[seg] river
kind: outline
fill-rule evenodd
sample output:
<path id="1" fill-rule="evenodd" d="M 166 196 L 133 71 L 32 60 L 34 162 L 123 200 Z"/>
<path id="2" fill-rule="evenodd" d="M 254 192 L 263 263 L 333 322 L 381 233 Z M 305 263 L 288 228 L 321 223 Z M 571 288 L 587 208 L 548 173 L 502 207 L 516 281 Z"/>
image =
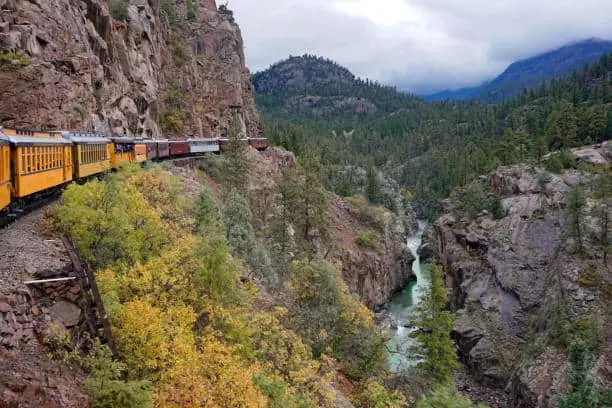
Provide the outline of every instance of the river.
<path id="1" fill-rule="evenodd" d="M 426 264 L 421 264 L 417 251 L 422 241 L 422 235 L 427 225 L 425 221 L 419 221 L 419 227 L 416 234 L 408 238 L 407 243 L 409 249 L 416 258 L 412 267 L 416 280 L 411 281 L 402 291 L 391 299 L 388 308 L 389 317 L 394 324 L 390 330 L 391 338 L 387 345 L 389 351 L 388 368 L 392 373 L 398 373 L 415 364 L 419 361 L 410 357 L 410 347 L 414 344 L 414 340 L 410 335 L 413 329 L 405 326 L 409 321 L 415 305 L 417 305 L 423 293 L 423 290 L 430 284 L 430 280 Z"/>

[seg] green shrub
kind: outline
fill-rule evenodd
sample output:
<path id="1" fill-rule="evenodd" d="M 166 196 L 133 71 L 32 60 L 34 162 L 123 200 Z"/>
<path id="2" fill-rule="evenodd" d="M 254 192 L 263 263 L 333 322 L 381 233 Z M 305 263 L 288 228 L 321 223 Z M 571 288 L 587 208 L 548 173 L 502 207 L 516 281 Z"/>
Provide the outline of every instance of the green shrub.
<path id="1" fill-rule="evenodd" d="M 109 0 L 109 10 L 111 15 L 114 19 L 124 21 L 128 19 L 129 15 L 128 6 L 125 0 Z"/>
<path id="2" fill-rule="evenodd" d="M 363 390 L 357 397 L 357 403 L 360 407 L 369 408 L 401 408 L 406 406 L 406 401 L 403 395 L 397 391 L 392 392 L 388 390 L 383 386 L 374 380 L 368 380 L 364 386 Z"/>
<path id="3" fill-rule="evenodd" d="M 471 218 L 473 218 L 484 209 L 489 208 L 489 201 L 487 196 L 481 183 L 477 182 L 473 182 L 469 184 L 465 190 L 464 198 L 461 205 L 461 209 L 467 212 L 468 216 Z"/>
<path id="4" fill-rule="evenodd" d="M 553 173 L 559 174 L 562 173 L 562 172 L 564 168 L 562 163 L 559 158 L 558 154 L 552 154 L 549 158 L 546 167 L 547 170 Z"/>
<path id="5" fill-rule="evenodd" d="M 120 380 L 123 372 L 126 368 L 125 364 L 114 360 L 111 351 L 106 345 L 103 345 L 97 340 L 90 353 L 82 360 L 83 368 L 88 372 L 89 376 L 85 381 L 85 389 L 94 399 L 93 408 L 150 408 L 152 405 L 152 395 L 149 381 L 129 381 L 127 382 Z"/>
<path id="6" fill-rule="evenodd" d="M 417 408 L 472 408 L 474 406 L 468 398 L 460 394 L 453 388 L 447 386 L 445 387 L 440 387 L 430 394 L 422 398 L 416 405 Z"/>
<path id="7" fill-rule="evenodd" d="M 0 67 L 12 68 L 15 69 L 26 66 L 30 65 L 31 61 L 27 56 L 16 53 L 17 52 L 6 52 L 0 53 Z"/>
<path id="8" fill-rule="evenodd" d="M 495 198 L 495 199 L 491 201 L 490 211 L 494 218 L 498 220 L 503 218 L 506 216 L 506 212 L 504 208 L 500 199 L 499 198 Z"/>
<path id="9" fill-rule="evenodd" d="M 371 231 L 367 231 L 359 235 L 356 239 L 356 243 L 360 246 L 366 248 L 375 249 L 379 249 L 380 245 L 379 237 L 375 232 Z"/>
<path id="10" fill-rule="evenodd" d="M 197 20 L 198 6 L 199 0 L 187 0 L 187 18 L 189 21 L 193 21 Z"/>
<path id="11" fill-rule="evenodd" d="M 545 171 L 544 171 L 540 173 L 538 179 L 538 184 L 541 186 L 543 186 L 551 182 L 552 180 L 552 175 L 549 173 Z"/>
<path id="12" fill-rule="evenodd" d="M 589 266 L 582 272 L 578 280 L 578 282 L 582 287 L 590 289 L 595 289 L 599 288 L 603 281 L 603 277 L 599 271 L 591 266 Z"/>

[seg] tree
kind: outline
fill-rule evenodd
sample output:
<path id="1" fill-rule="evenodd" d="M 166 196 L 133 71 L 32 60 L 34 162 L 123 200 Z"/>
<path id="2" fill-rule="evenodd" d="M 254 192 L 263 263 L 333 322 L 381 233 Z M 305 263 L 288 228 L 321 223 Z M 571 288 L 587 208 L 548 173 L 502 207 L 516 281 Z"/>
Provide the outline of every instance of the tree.
<path id="1" fill-rule="evenodd" d="M 371 203 L 376 204 L 380 204 L 382 200 L 382 195 L 380 186 L 378 182 L 378 175 L 376 169 L 371 165 L 367 167 L 366 178 L 366 182 L 365 193 L 367 198 Z"/>
<path id="2" fill-rule="evenodd" d="M 576 340 L 570 345 L 569 354 L 570 367 L 569 389 L 568 394 L 559 398 L 559 408 L 596 408 L 598 405 L 598 394 L 593 380 L 589 372 L 593 362 L 593 357 L 590 353 L 585 343 L 581 340 Z"/>
<path id="3" fill-rule="evenodd" d="M 253 246 L 254 236 L 252 221 L 252 216 L 248 200 L 236 189 L 232 189 L 227 196 L 225 208 L 223 210 L 223 220 L 226 238 L 228 242 L 236 254 L 244 258 L 249 253 Z"/>
<path id="4" fill-rule="evenodd" d="M 445 384 L 450 382 L 452 378 L 452 370 L 458 366 L 455 345 L 450 335 L 453 327 L 453 314 L 445 309 L 448 295 L 442 279 L 440 267 L 435 264 L 430 265 L 431 284 L 427 289 L 415 310 L 415 319 L 411 325 L 418 328 L 414 336 L 418 342 L 417 351 L 422 353 L 424 361 L 419 364 L 424 371 L 430 374 L 435 381 L 440 384 Z"/>
<path id="5" fill-rule="evenodd" d="M 240 122 L 237 118 L 232 121 L 229 133 L 229 139 L 223 155 L 224 156 L 223 177 L 223 187 L 226 192 L 236 189 L 242 192 L 246 191 L 248 184 L 251 169 L 251 165 L 248 156 L 248 142 L 242 139 L 242 131 Z"/>
<path id="6" fill-rule="evenodd" d="M 200 235 L 203 235 L 212 230 L 215 230 L 219 228 L 219 212 L 214 203 L 211 190 L 206 187 L 203 187 L 196 205 L 194 232 Z"/>
<path id="7" fill-rule="evenodd" d="M 568 223 L 568 234 L 575 242 L 575 249 L 579 254 L 583 254 L 583 234 L 584 212 L 586 204 L 586 196 L 582 187 L 578 183 L 570 188 L 567 201 L 566 214 L 569 218 Z"/>
<path id="8" fill-rule="evenodd" d="M 289 167 L 284 170 L 278 186 L 281 198 L 280 214 L 277 214 L 275 231 L 278 235 L 274 238 L 285 248 L 286 242 L 278 240 L 286 240 L 290 226 L 295 230 L 294 239 L 298 249 L 312 259 L 317 252 L 317 243 L 326 245 L 330 239 L 329 219 L 327 213 L 328 204 L 326 191 L 321 180 L 321 169 L 316 157 L 304 157 L 296 165 Z"/>
<path id="9" fill-rule="evenodd" d="M 549 144 L 551 148 L 558 149 L 574 147 L 576 145 L 578 128 L 577 123 L 577 118 L 574 109 L 574 105 L 570 102 L 563 100 L 560 104 L 559 110 L 553 111 L 550 116 L 547 126 L 547 131 L 549 138 Z"/>

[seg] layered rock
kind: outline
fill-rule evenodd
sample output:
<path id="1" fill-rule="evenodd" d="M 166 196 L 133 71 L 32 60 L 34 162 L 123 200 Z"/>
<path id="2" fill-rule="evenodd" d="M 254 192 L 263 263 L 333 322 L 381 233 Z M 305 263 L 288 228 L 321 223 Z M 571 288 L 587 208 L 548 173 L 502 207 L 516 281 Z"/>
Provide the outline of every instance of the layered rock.
<path id="1" fill-rule="evenodd" d="M 252 135 L 260 134 L 259 116 L 255 107 L 249 73 L 246 68 L 241 33 L 231 14 L 217 11 L 214 0 L 202 0 L 192 16 L 188 19 L 187 3 L 176 0 L 89 0 L 5 1 L 0 2 L 0 52 L 5 53 L 0 65 L 0 125 L 21 127 L 44 128 L 93 129 L 110 134 L 150 137 L 165 134 L 172 137 L 201 136 L 216 136 L 226 134 L 232 122 L 237 119 L 242 131 Z"/>
<path id="2" fill-rule="evenodd" d="M 561 299 L 567 306 L 575 321 L 588 319 L 596 313 L 603 315 L 610 287 L 609 265 L 605 265 L 601 247 L 595 241 L 600 228 L 589 209 L 603 202 L 588 198 L 585 214 L 585 258 L 573 253 L 574 243 L 566 232 L 568 221 L 565 208 L 570 187 L 581 182 L 588 190 L 594 175 L 573 170 L 561 175 L 551 175 L 531 166 L 503 167 L 481 180 L 491 194 L 500 197 L 506 216 L 497 220 L 485 210 L 472 220 L 462 212 L 460 198 L 448 202 L 446 212 L 425 235 L 424 255 L 430 250 L 443 268 L 447 284 L 451 289 L 450 307 L 458 313 L 453 335 L 457 343 L 460 357 L 470 372 L 482 383 L 511 390 L 512 407 L 556 407 L 556 397 L 567 390 L 567 359 L 564 351 L 546 344 L 546 332 L 557 301 Z M 603 348 L 598 367 L 594 371 L 602 385 L 610 385 L 609 363 L 603 363 L 611 350 Z M 538 358 L 522 351 L 533 338 L 543 336 L 545 344 Z M 597 283 L 586 282 L 587 273 L 601 278 Z"/>

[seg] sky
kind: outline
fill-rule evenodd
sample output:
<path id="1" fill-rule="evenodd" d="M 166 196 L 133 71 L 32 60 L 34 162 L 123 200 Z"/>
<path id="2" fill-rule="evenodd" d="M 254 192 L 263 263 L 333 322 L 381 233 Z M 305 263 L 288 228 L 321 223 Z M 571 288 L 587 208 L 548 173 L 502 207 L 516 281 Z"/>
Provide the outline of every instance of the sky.
<path id="1" fill-rule="evenodd" d="M 218 4 L 227 1 L 242 29 L 248 66 L 253 73 L 259 71 L 282 59 L 307 53 L 329 58 L 350 69 L 355 75 L 393 85 L 421 94 L 479 84 L 498 75 L 512 62 L 573 42 L 592 37 L 612 39 L 612 0 L 218 0 Z"/>

